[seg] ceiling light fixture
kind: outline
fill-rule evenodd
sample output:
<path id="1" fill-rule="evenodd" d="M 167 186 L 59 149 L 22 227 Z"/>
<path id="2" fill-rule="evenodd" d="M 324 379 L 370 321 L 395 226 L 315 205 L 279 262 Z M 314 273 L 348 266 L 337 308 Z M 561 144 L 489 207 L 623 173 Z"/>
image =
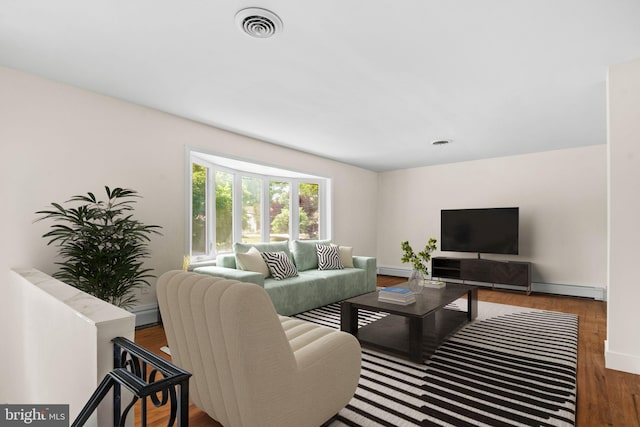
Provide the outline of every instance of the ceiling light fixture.
<path id="1" fill-rule="evenodd" d="M 274 13 L 265 9 L 252 7 L 243 9 L 237 12 L 235 19 L 236 23 L 243 32 L 254 38 L 270 38 L 283 30 L 283 24 L 280 18 Z"/>
<path id="2" fill-rule="evenodd" d="M 446 140 L 442 139 L 444 140 L 435 140 L 430 143 L 433 145 L 443 145 L 448 144 L 452 141 L 450 140 Z"/>

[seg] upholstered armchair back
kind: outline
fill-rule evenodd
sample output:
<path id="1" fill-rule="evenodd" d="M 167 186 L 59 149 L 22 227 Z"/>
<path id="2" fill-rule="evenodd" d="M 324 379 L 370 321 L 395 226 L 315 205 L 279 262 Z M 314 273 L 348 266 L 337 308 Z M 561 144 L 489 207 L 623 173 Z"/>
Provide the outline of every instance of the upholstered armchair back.
<path id="1" fill-rule="evenodd" d="M 157 285 L 157 294 L 165 331 L 173 362 L 193 374 L 190 389 L 190 396 L 194 404 L 225 426 L 286 426 L 319 425 L 328 419 L 349 401 L 357 384 L 360 367 L 360 346 L 351 335 L 298 320 L 278 316 L 266 292 L 261 286 L 196 273 L 172 271 L 160 276 Z M 338 378 L 327 377 L 334 372 Z"/>

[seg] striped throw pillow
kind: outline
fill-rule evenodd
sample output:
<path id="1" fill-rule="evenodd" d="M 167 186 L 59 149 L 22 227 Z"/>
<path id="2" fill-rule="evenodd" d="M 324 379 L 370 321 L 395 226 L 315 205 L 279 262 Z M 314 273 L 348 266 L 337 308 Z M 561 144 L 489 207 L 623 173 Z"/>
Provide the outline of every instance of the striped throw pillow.
<path id="1" fill-rule="evenodd" d="M 297 270 L 291 259 L 285 252 L 262 252 L 261 254 L 270 271 L 272 277 L 277 280 L 282 280 L 291 277 L 299 276 Z"/>
<path id="2" fill-rule="evenodd" d="M 337 246 L 321 245 L 319 244 L 315 247 L 317 248 L 318 264 L 318 270 L 331 270 L 342 269 L 344 268 L 340 258 L 339 248 Z"/>

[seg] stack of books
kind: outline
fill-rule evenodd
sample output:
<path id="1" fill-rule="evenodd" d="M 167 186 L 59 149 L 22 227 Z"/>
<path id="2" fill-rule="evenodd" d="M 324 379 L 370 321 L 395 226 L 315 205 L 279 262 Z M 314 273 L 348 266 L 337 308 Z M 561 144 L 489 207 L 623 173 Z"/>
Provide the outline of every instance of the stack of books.
<path id="1" fill-rule="evenodd" d="M 446 285 L 446 283 L 442 281 L 425 280 L 423 286 L 427 288 L 433 288 L 440 289 L 445 287 Z"/>
<path id="2" fill-rule="evenodd" d="M 416 301 L 414 294 L 409 289 L 396 287 L 387 287 L 385 288 L 381 288 L 378 294 L 378 301 L 396 304 L 404 305 L 408 305 Z"/>

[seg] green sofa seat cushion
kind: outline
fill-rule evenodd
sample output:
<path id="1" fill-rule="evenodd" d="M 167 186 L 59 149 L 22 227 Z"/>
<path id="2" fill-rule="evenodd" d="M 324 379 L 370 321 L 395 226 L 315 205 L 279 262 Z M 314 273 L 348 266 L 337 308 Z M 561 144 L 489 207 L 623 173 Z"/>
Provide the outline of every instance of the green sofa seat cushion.
<path id="1" fill-rule="evenodd" d="M 323 288 L 319 290 L 322 299 L 332 302 L 341 300 L 372 291 L 368 286 L 366 271 L 362 269 L 348 268 L 350 269 L 332 270 L 310 270 L 306 272 L 305 277 L 314 279 L 319 278 L 323 280 L 324 284 Z"/>
<path id="2" fill-rule="evenodd" d="M 279 314 L 286 315 L 295 314 L 371 291 L 367 288 L 366 271 L 361 269 L 345 269 L 341 270 L 309 270 L 300 272 L 297 277 L 282 280 L 266 279 L 264 286 Z"/>

